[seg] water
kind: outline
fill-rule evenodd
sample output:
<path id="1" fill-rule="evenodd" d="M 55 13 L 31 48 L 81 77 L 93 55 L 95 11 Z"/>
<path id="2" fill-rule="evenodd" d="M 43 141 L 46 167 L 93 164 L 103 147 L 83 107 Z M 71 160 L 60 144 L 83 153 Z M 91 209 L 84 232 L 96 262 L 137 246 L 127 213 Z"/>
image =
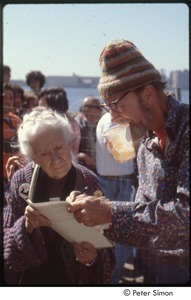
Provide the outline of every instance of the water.
<path id="1" fill-rule="evenodd" d="M 77 112 L 79 109 L 82 102 L 85 97 L 90 95 L 94 96 L 99 99 L 99 97 L 98 92 L 96 88 L 70 88 L 64 87 L 65 91 L 66 91 L 69 102 L 69 111 L 72 112 Z M 102 102 L 101 100 L 100 102 Z"/>
<path id="2" fill-rule="evenodd" d="M 69 112 L 77 112 L 79 109 L 83 99 L 87 96 L 92 95 L 98 98 L 99 99 L 97 88 L 78 88 L 64 87 L 65 91 L 66 91 L 69 102 Z M 181 90 L 181 102 L 189 104 L 189 90 Z M 26 86 L 21 86 L 24 90 L 28 90 L 28 87 Z M 171 90 L 172 92 L 174 91 L 172 90 Z M 102 102 L 102 100 L 99 101 Z"/>
<path id="3" fill-rule="evenodd" d="M 89 95 L 92 95 L 99 98 L 97 89 L 95 88 L 65 88 L 67 87 L 63 88 L 66 90 L 69 102 L 69 111 L 72 112 L 76 112 L 78 111 L 83 99 L 84 98 Z M 189 104 L 189 90 L 181 90 L 181 102 Z"/>

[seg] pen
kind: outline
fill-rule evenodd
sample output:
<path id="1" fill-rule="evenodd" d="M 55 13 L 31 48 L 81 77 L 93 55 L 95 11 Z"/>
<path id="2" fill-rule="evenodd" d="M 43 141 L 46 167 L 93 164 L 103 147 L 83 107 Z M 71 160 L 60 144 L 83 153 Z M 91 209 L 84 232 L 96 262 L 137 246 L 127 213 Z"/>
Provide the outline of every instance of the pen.
<path id="1" fill-rule="evenodd" d="M 103 195 L 101 191 L 99 190 L 97 190 L 94 192 L 94 196 L 97 197 L 101 197 Z M 87 186 L 81 190 L 78 195 L 82 194 L 89 189 L 88 188 L 88 187 Z"/>
<path id="2" fill-rule="evenodd" d="M 83 188 L 79 193 L 79 195 L 84 193 L 84 192 L 88 190 L 88 187 L 87 186 Z"/>

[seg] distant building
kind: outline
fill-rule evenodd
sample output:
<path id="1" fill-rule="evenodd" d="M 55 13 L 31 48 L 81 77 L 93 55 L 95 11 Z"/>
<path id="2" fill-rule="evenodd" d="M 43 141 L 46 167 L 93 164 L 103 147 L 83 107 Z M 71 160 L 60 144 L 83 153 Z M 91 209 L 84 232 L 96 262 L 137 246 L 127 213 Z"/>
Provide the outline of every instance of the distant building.
<path id="1" fill-rule="evenodd" d="M 73 76 L 47 76 L 46 79 L 46 86 L 58 86 L 63 88 L 66 87 L 72 87 L 77 86 L 77 80 L 78 82 L 77 77 Z"/>
<path id="2" fill-rule="evenodd" d="M 189 89 L 189 72 L 188 70 L 180 71 L 181 70 L 177 70 L 175 71 L 171 71 L 169 77 L 168 81 L 168 85 L 171 89 L 172 88 Z"/>
<path id="3" fill-rule="evenodd" d="M 160 75 L 161 73 L 162 80 L 163 82 L 167 82 L 168 81 L 165 69 L 161 69 L 160 71 L 159 69 Z"/>
<path id="4" fill-rule="evenodd" d="M 46 80 L 45 87 L 56 86 L 64 88 L 67 87 L 86 88 L 84 87 L 93 88 L 97 88 L 97 86 L 99 82 L 100 77 L 83 76 L 79 76 L 74 73 L 72 76 L 46 76 Z M 163 82 L 167 82 L 167 87 L 171 89 L 178 89 L 176 88 L 185 89 L 189 89 L 189 71 L 187 70 L 182 71 L 178 70 L 170 72 L 169 78 L 167 78 L 166 71 L 163 69 L 160 70 Z M 12 80 L 12 82 L 16 83 L 19 85 L 23 86 L 24 88 L 28 88 L 25 81 L 21 80 Z"/>
<path id="5" fill-rule="evenodd" d="M 85 76 L 79 76 L 75 74 L 71 75 L 73 76 L 47 76 L 46 79 L 46 85 L 49 86 L 59 86 L 64 88 L 65 87 L 85 87 L 96 88 L 98 84 L 99 80 L 99 77 L 92 77 L 88 76 L 84 77 Z"/>

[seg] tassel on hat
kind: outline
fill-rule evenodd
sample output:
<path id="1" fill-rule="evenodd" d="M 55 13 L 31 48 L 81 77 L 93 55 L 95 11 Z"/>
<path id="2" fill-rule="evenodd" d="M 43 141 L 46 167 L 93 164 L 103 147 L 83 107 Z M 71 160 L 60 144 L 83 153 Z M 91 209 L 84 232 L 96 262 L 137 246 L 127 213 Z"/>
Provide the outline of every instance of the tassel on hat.
<path id="1" fill-rule="evenodd" d="M 158 70 L 147 60 L 145 58 L 132 42 L 124 40 L 114 40 L 107 44 L 103 50 L 100 55 L 99 61 L 102 72 L 100 80 L 98 86 L 98 90 L 99 94 L 102 99 L 106 99 L 111 96 L 117 93 L 122 92 L 127 92 L 155 82 L 162 82 L 161 76 Z"/>

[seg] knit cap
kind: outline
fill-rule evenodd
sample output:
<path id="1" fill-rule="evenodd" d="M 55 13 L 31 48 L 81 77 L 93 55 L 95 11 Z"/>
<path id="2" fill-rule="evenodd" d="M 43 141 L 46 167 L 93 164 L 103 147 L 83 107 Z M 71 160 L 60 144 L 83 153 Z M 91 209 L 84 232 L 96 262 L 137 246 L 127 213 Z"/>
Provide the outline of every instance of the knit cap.
<path id="1" fill-rule="evenodd" d="M 158 81 L 162 81 L 160 73 L 155 68 L 142 54 L 133 43 L 122 39 L 123 40 L 114 40 L 107 44 L 101 53 L 99 59 L 100 66 L 102 70 L 101 77 L 98 86 L 98 90 L 99 94 L 102 99 L 106 99 L 112 95 L 121 92 L 127 92 Z"/>

